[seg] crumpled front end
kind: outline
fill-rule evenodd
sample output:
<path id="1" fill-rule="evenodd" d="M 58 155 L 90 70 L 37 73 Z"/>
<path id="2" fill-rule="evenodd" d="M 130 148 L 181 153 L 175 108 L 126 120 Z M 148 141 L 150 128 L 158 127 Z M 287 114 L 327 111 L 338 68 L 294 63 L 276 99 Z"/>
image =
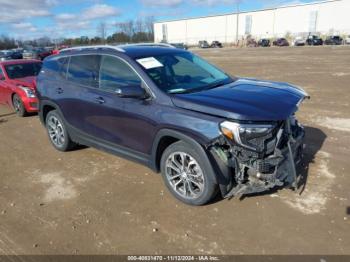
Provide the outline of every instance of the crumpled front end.
<path id="1" fill-rule="evenodd" d="M 228 198 L 267 191 L 277 186 L 288 186 L 296 188 L 297 184 L 297 176 L 296 167 L 301 159 L 304 145 L 303 141 L 305 133 L 303 128 L 293 115 L 286 120 L 271 124 L 248 125 L 236 124 L 231 122 L 227 125 L 224 124 L 221 128 L 223 135 L 214 142 L 209 149 L 225 181 L 220 186 L 224 196 Z"/>

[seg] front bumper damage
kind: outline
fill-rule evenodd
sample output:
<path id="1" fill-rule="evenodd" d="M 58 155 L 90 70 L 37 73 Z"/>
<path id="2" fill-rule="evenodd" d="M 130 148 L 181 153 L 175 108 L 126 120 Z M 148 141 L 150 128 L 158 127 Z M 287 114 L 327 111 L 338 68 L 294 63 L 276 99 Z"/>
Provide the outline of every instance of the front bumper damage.
<path id="1" fill-rule="evenodd" d="M 303 142 L 305 134 L 304 129 L 295 119 L 293 116 L 287 120 L 281 122 L 273 136 L 263 141 L 265 148 L 263 152 L 255 152 L 242 147 L 222 136 L 212 143 L 209 149 L 217 165 L 217 169 L 219 173 L 219 183 L 222 194 L 225 198 L 238 197 L 245 195 L 259 193 L 270 190 L 275 187 L 287 186 L 296 189 L 297 187 L 297 175 L 296 166 L 300 163 L 304 146 Z"/>

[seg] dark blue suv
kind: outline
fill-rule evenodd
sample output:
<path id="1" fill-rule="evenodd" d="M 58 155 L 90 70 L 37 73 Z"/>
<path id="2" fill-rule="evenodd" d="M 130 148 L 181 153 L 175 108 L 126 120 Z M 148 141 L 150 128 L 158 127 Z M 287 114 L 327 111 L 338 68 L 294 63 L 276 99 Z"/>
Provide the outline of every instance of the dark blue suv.
<path id="1" fill-rule="evenodd" d="M 55 148 L 61 151 L 68 151 L 78 144 L 95 147 L 139 162 L 162 174 L 166 185 L 173 195 L 187 204 L 202 205 L 211 200 L 219 191 L 223 197 L 239 196 L 265 191 L 277 186 L 289 185 L 295 186 L 297 177 L 296 166 L 302 156 L 304 130 L 293 116 L 301 102 L 308 96 L 302 89 L 283 83 L 231 77 L 206 61 L 190 52 L 161 44 L 157 45 L 138 44 L 140 45 L 80 47 L 62 50 L 59 55 L 49 57 L 45 60 L 37 81 L 38 94 L 40 101 L 40 119 L 46 127 L 50 140 Z"/>

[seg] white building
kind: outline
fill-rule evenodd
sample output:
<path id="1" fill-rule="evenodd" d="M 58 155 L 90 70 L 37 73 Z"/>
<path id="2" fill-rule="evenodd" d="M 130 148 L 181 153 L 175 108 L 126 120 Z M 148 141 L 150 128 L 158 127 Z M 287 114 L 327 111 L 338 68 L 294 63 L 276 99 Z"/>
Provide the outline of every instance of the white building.
<path id="1" fill-rule="evenodd" d="M 236 13 L 213 16 L 202 17 L 168 21 L 158 22 L 154 23 L 155 42 L 166 41 L 170 43 L 176 43 L 180 42 L 192 45 L 197 44 L 199 40 L 206 40 L 209 42 L 217 40 L 223 43 L 232 43 L 236 41 L 237 19 L 238 21 L 238 39 L 242 39 L 248 35 L 250 35 L 257 39 L 265 37 L 269 38 L 278 37 L 282 37 L 289 33 L 294 36 L 301 35 L 306 35 L 310 33 L 327 34 L 350 34 L 350 0 L 330 0 L 305 4 L 290 5 L 276 8 L 238 13 L 238 20 Z"/>

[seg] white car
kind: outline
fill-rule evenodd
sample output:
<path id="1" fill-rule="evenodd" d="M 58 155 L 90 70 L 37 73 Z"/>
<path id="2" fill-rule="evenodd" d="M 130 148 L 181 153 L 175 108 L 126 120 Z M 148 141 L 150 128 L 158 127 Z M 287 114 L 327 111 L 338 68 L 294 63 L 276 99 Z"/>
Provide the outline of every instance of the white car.
<path id="1" fill-rule="evenodd" d="M 304 38 L 300 37 L 296 37 L 293 43 L 295 47 L 296 46 L 302 46 L 306 45 L 306 40 Z"/>
<path id="2" fill-rule="evenodd" d="M 348 35 L 345 39 L 345 44 L 349 44 L 350 46 L 350 35 Z"/>

